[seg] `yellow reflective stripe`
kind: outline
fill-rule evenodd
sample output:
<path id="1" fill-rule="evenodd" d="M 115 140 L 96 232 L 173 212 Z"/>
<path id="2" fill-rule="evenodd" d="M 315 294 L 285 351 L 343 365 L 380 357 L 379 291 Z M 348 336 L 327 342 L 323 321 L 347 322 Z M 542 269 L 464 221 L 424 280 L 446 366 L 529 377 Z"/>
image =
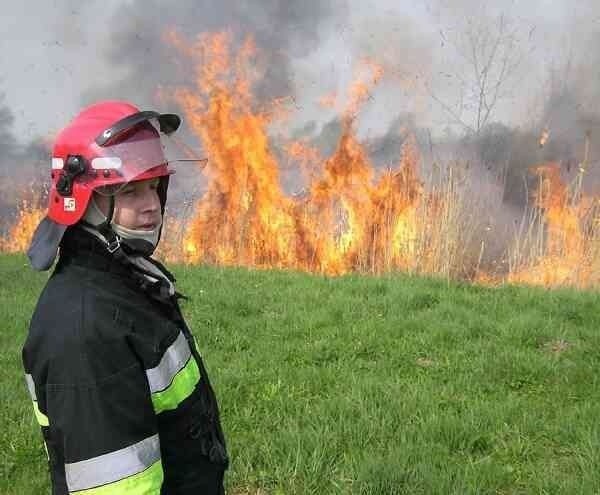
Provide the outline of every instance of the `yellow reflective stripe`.
<path id="1" fill-rule="evenodd" d="M 111 484 L 145 471 L 161 458 L 159 436 L 156 434 L 118 450 L 113 451 L 94 457 L 70 463 L 65 463 L 64 467 L 66 480 L 69 491 L 74 492 L 82 491 Z"/>
<path id="2" fill-rule="evenodd" d="M 195 359 L 191 356 L 184 368 L 177 373 L 169 387 L 164 390 L 152 394 L 152 401 L 156 415 L 161 412 L 177 408 L 180 403 L 192 393 L 200 378 L 200 372 Z"/>
<path id="3" fill-rule="evenodd" d="M 147 469 L 130 477 L 102 486 L 94 488 L 72 492 L 69 494 L 84 495 L 160 495 L 161 488 L 164 476 L 161 461 L 159 460 L 153 464 Z"/>
<path id="4" fill-rule="evenodd" d="M 34 413 L 39 425 L 42 426 L 49 426 L 49 421 L 47 416 L 41 412 L 38 406 L 38 402 L 37 401 L 33 401 L 33 403 Z"/>

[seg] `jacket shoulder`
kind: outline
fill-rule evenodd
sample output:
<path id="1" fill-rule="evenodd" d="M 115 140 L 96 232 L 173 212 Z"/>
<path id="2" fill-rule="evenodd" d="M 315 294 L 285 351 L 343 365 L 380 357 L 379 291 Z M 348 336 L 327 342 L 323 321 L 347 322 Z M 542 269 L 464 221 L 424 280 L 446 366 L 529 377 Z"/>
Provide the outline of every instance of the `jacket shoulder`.
<path id="1" fill-rule="evenodd" d="M 78 278 L 65 274 L 59 274 L 50 278 L 39 299 L 32 317 L 27 338 L 23 350 L 23 359 L 26 371 L 37 370 L 35 374 L 44 376 L 43 381 L 48 384 L 91 384 L 109 377 L 137 363 L 136 356 L 128 343 L 128 337 L 133 320 L 123 308 L 131 304 L 131 300 L 124 301 L 121 295 L 116 294 L 105 285 L 92 283 L 86 276 Z"/>

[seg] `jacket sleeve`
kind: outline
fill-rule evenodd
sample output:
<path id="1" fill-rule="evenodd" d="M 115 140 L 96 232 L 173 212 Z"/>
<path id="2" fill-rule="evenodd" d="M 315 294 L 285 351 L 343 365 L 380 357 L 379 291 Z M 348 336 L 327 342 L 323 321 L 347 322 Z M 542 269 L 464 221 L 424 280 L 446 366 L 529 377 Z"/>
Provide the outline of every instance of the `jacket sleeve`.
<path id="1" fill-rule="evenodd" d="M 59 493 L 82 495 L 160 495 L 163 479 L 161 452 L 156 418 L 144 367 L 128 345 L 126 331 L 114 318 L 114 312 L 95 310 L 89 309 L 86 315 L 82 315 L 75 331 L 55 335 L 53 339 L 44 339 L 42 344 L 31 341 L 24 353 L 28 387 L 35 395 L 34 409 L 42 430 L 48 451 L 54 487 L 63 487 Z"/>
<path id="2" fill-rule="evenodd" d="M 57 385 L 46 385 L 47 416 L 52 438 L 64 458 L 64 473 L 68 494 L 95 495 L 159 495 L 163 479 L 159 439 L 156 426 L 156 421 L 143 371 L 138 365 L 133 365 L 95 384 L 71 386 Z"/>

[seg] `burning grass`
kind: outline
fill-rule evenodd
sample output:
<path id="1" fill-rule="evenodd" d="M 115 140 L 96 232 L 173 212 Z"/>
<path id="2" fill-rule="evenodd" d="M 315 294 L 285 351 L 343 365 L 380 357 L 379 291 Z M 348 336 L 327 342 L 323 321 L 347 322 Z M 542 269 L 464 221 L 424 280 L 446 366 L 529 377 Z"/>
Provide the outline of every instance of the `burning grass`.
<path id="1" fill-rule="evenodd" d="M 302 172 L 301 194 L 287 195 L 281 185 L 281 166 L 269 138 L 268 128 L 289 112 L 282 100 L 258 109 L 251 90 L 257 76 L 251 62 L 260 56 L 250 38 L 233 55 L 229 34 L 202 35 L 190 41 L 171 31 L 164 40 L 196 67 L 196 87 L 162 90 L 161 98 L 172 98 L 182 107 L 190 129 L 204 146 L 210 159 L 197 171 L 206 178 L 206 191 L 184 215 L 170 216 L 166 220 L 159 256 L 170 262 L 289 269 L 337 276 L 351 272 L 378 274 L 396 272 L 431 275 L 497 285 L 506 282 L 547 286 L 597 287 L 600 282 L 600 253 L 598 249 L 600 214 L 597 199 L 582 194 L 584 166 L 573 187 L 563 183 L 557 163 L 534 168 L 540 182 L 532 204 L 516 232 L 506 234 L 500 221 L 502 190 L 482 189 L 475 179 L 478 173 L 466 163 L 424 164 L 415 140 L 407 136 L 397 163 L 384 170 L 375 167 L 364 144 L 357 138 L 357 121 L 375 86 L 386 76 L 382 68 L 370 59 L 361 62 L 355 80 L 344 98 L 329 96 L 323 100 L 340 111 L 341 135 L 331 156 L 324 157 L 306 141 L 291 141 L 283 145 L 287 161 Z M 41 212 L 25 204 L 8 236 L 0 241 L 0 250 L 22 252 Z"/>
<path id="2" fill-rule="evenodd" d="M 268 139 L 267 127 L 282 110 L 277 101 L 274 110 L 254 111 L 246 60 L 254 51 L 250 41 L 235 59 L 231 60 L 228 35 L 202 36 L 192 45 L 171 32 L 169 41 L 197 63 L 197 88 L 175 90 L 174 98 L 181 105 L 192 128 L 206 147 L 211 160 L 203 170 L 208 179 L 207 191 L 199 201 L 181 250 L 185 262 L 284 268 L 336 275 L 351 272 L 381 273 L 395 270 L 463 277 L 469 269 L 463 252 L 470 248 L 460 218 L 465 207 L 451 172 L 447 183 L 426 192 L 419 176 L 419 153 L 414 140 L 406 140 L 397 167 L 377 171 L 356 134 L 356 117 L 375 86 L 383 76 L 383 69 L 371 61 L 363 61 L 355 81 L 348 91 L 347 102 L 341 111 L 342 133 L 333 155 L 324 159 L 306 143 L 292 142 L 286 147 L 290 160 L 309 172 L 304 194 L 292 198 L 283 193 L 280 183 L 280 169 Z"/>
<path id="3" fill-rule="evenodd" d="M 511 287 L 491 289 L 417 277 L 372 277 L 349 275 L 334 278 L 276 271 L 181 265 L 173 268 L 181 291 L 192 297 L 182 308 L 196 336 L 219 397 L 233 462 L 227 476 L 228 493 L 293 494 L 366 494 L 597 493 L 600 486 L 598 383 L 594 373 L 600 361 L 599 294 Z M 0 318 L 5 324 L 0 336 L 0 386 L 4 393 L 0 406 L 3 428 L 0 445 L 0 494 L 48 494 L 46 456 L 22 376 L 20 350 L 33 307 L 47 275 L 30 271 L 23 256 L 1 255 L 0 260 Z"/>
<path id="4" fill-rule="evenodd" d="M 508 281 L 512 283 L 522 283 L 549 287 L 564 286 L 573 286 L 583 288 L 597 287 L 600 283 L 600 204 L 597 198 L 585 196 L 582 191 L 585 169 L 582 167 L 572 184 L 566 185 L 560 175 L 560 167 L 555 162 L 534 167 L 531 171 L 538 176 L 538 187 L 533 196 L 534 204 L 523 223 L 510 253 L 511 266 Z"/>
<path id="5" fill-rule="evenodd" d="M 31 202 L 23 199 L 17 211 L 16 219 L 10 227 L 6 235 L 0 238 L 0 252 L 13 253 L 18 253 L 25 252 L 29 246 L 32 237 L 36 227 L 46 214 L 46 206 L 40 207 L 38 201 Z"/>

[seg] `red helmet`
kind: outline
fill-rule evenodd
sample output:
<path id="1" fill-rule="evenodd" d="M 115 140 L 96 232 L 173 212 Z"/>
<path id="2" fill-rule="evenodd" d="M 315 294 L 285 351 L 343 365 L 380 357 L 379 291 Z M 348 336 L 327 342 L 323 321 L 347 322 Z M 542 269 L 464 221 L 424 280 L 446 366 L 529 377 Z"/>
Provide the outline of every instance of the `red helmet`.
<path id="1" fill-rule="evenodd" d="M 167 177 L 174 172 L 168 166 L 169 162 L 161 135 L 173 133 L 180 126 L 180 118 L 174 114 L 162 114 L 152 111 L 141 111 L 130 103 L 118 101 L 107 101 L 95 104 L 84 109 L 57 136 L 53 148 L 48 213 L 36 230 L 28 254 L 34 268 L 44 270 L 50 267 L 55 258 L 58 246 L 67 227 L 80 221 L 85 213 L 94 191 L 114 193 L 128 182 L 158 177 Z M 160 202 L 164 211 L 166 192 Z"/>

